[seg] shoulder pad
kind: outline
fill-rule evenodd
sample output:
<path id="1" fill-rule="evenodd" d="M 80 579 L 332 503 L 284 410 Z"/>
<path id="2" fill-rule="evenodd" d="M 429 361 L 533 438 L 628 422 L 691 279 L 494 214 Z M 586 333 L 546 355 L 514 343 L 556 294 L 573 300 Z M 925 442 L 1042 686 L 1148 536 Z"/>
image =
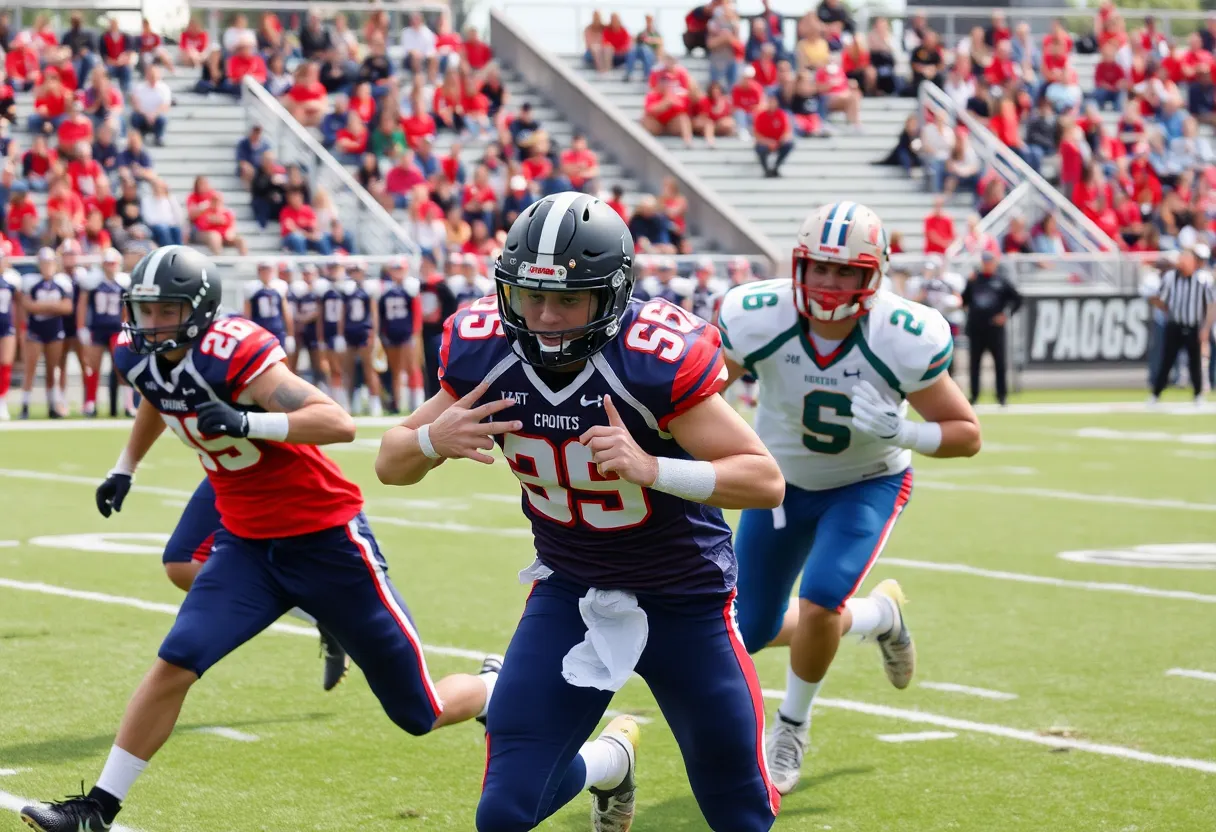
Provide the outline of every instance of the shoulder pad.
<path id="1" fill-rule="evenodd" d="M 74 291 L 76 285 L 70 276 L 64 273 L 60 272 L 53 277 L 54 282 L 67 292 L 70 293 Z"/>
<path id="2" fill-rule="evenodd" d="M 481 381 L 494 365 L 510 353 L 499 314 L 496 296 L 479 299 L 454 313 L 445 321 L 440 351 L 438 374 L 442 387 L 457 399 L 466 394 Z"/>
<path id="3" fill-rule="evenodd" d="M 332 285 L 327 278 L 318 277 L 314 280 L 313 287 L 314 293 L 319 297 L 323 295 L 331 289 Z"/>
<path id="4" fill-rule="evenodd" d="M 104 278 L 100 268 L 88 271 L 77 280 L 79 287 L 86 291 L 93 291 L 101 284 Z"/>
<path id="5" fill-rule="evenodd" d="M 37 273 L 27 273 L 21 275 L 20 280 L 21 291 L 28 294 L 41 280 L 41 275 Z"/>
<path id="6" fill-rule="evenodd" d="M 243 293 L 242 297 L 247 300 L 253 297 L 262 287 L 261 281 L 251 279 L 245 282 L 243 286 Z"/>
<path id="7" fill-rule="evenodd" d="M 0 273 L 0 280 L 12 287 L 15 290 L 20 291 L 21 287 L 21 283 L 20 274 L 14 270 L 10 269 Z"/>
<path id="8" fill-rule="evenodd" d="M 357 287 L 356 282 L 350 278 L 346 278 L 340 282 L 337 286 L 338 291 L 345 295 L 353 294 Z"/>
<path id="9" fill-rule="evenodd" d="M 290 290 L 289 282 L 281 278 L 274 278 L 271 283 L 271 288 L 278 292 L 280 295 L 285 297 Z"/>
<path id="10" fill-rule="evenodd" d="M 115 282 L 126 291 L 130 288 L 130 275 L 124 272 L 120 272 L 115 277 Z"/>
<path id="11" fill-rule="evenodd" d="M 307 283 L 300 279 L 292 280 L 290 287 L 290 293 L 296 297 L 300 297 L 308 293 L 309 289 Z"/>
<path id="12" fill-rule="evenodd" d="M 884 293 L 869 314 L 866 323 L 866 339 L 870 348 L 880 362 L 886 365 L 893 374 L 900 390 L 905 394 L 921 390 L 933 384 L 949 366 L 953 356 L 953 341 L 949 325 L 941 313 L 927 306 Z"/>
<path id="13" fill-rule="evenodd" d="M 378 299 L 382 293 L 383 289 L 383 284 L 381 280 L 369 278 L 363 282 L 363 288 L 371 300 Z"/>
<path id="14" fill-rule="evenodd" d="M 408 296 L 413 297 L 419 295 L 421 290 L 421 284 L 418 278 L 411 276 L 406 276 L 403 282 L 403 287 Z"/>
<path id="15" fill-rule="evenodd" d="M 264 328 L 242 317 L 232 316 L 213 323 L 193 351 L 193 359 L 197 368 L 214 388 L 227 390 L 231 399 L 235 401 L 247 386 L 270 366 L 287 358 L 277 338 Z"/>
<path id="16" fill-rule="evenodd" d="M 672 292 L 679 297 L 684 298 L 690 297 L 694 293 L 697 285 L 693 279 L 685 277 L 673 277 L 669 283 L 669 287 Z"/>
<path id="17" fill-rule="evenodd" d="M 717 324 L 722 336 L 723 347 L 731 360 L 743 367 L 761 359 L 766 347 L 798 324 L 798 313 L 794 307 L 791 282 L 784 278 L 738 285 L 730 289 L 722 298 Z"/>
<path id="18" fill-rule="evenodd" d="M 488 295 L 495 294 L 496 285 L 494 279 L 479 275 L 474 278 L 474 286 L 477 291 L 483 295 Z"/>

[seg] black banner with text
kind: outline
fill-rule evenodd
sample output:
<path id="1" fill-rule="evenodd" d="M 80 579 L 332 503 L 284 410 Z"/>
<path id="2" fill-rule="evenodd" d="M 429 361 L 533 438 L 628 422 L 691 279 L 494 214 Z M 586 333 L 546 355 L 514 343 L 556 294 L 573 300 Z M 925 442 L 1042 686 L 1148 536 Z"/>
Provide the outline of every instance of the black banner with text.
<path id="1" fill-rule="evenodd" d="M 1025 296 L 1023 315 L 1026 328 L 1026 362 L 1028 366 L 1110 365 L 1143 363 L 1147 357 L 1152 311 L 1146 298 L 1132 295 L 1102 296 L 1032 296 Z"/>

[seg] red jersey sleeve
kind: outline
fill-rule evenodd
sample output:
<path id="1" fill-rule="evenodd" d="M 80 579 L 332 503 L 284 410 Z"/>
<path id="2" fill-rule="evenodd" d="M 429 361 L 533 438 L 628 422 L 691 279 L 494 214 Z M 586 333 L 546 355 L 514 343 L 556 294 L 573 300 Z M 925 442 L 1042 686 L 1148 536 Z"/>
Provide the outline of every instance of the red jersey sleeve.
<path id="1" fill-rule="evenodd" d="M 441 387 L 458 400 L 479 384 L 497 363 L 509 353 L 499 314 L 496 296 L 487 296 L 479 299 L 450 316 L 445 322 L 439 357 L 438 377 Z"/>
<path id="2" fill-rule="evenodd" d="M 276 336 L 262 327 L 244 318 L 230 317 L 214 322 L 198 343 L 194 360 L 204 379 L 214 388 L 226 389 L 229 398 L 235 403 L 250 384 L 271 366 L 287 358 Z"/>
<path id="3" fill-rule="evenodd" d="M 727 378 L 727 372 L 720 334 L 717 328 L 705 323 L 697 333 L 695 341 L 690 346 L 677 371 L 672 388 L 672 411 L 659 420 L 659 428 L 666 429 L 671 420 L 691 409 L 724 389 Z"/>

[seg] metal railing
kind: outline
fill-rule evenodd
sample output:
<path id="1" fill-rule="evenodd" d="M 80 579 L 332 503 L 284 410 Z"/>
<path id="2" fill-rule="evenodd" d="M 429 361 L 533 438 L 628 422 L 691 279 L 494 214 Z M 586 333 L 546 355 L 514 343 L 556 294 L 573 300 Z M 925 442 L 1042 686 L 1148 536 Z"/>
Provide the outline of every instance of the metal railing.
<path id="1" fill-rule="evenodd" d="M 245 109 L 247 129 L 259 123 L 278 160 L 284 164 L 296 163 L 306 172 L 313 188 L 325 188 L 334 199 L 337 215 L 355 236 L 357 251 L 367 255 L 404 255 L 410 257 L 416 268 L 420 249 L 384 207 L 356 182 L 349 172 L 300 125 L 265 88 L 246 75 L 240 102 Z"/>
<path id="2" fill-rule="evenodd" d="M 449 11 L 449 5 L 439 0 L 391 0 L 387 2 L 357 2 L 350 0 L 343 2 L 307 2 L 303 0 L 265 0 L 256 4 L 246 4 L 238 0 L 192 0 L 189 5 L 191 14 L 200 17 L 213 42 L 218 43 L 226 22 L 238 13 L 244 13 L 248 18 L 251 26 L 255 26 L 262 12 L 274 12 L 281 17 L 295 15 L 302 17 L 309 12 L 316 12 L 325 20 L 339 13 L 346 15 L 352 30 L 359 31 L 366 16 L 382 10 L 388 12 L 390 43 L 395 43 L 398 35 L 407 24 L 408 14 L 415 11 L 424 13 L 429 24 L 433 27 L 439 14 Z"/>
<path id="3" fill-rule="evenodd" d="M 1121 253 L 1005 254 L 999 262 L 1021 290 L 1063 290 L 1075 294 L 1109 294 L 1113 292 L 1136 292 L 1145 270 L 1162 260 L 1167 252 L 1149 252 L 1133 254 Z M 966 277 L 981 265 L 980 255 L 961 251 L 955 254 L 935 255 L 908 253 L 892 255 L 889 273 L 898 287 L 903 279 L 924 276 L 926 263 L 933 259 L 941 273 L 953 273 Z"/>

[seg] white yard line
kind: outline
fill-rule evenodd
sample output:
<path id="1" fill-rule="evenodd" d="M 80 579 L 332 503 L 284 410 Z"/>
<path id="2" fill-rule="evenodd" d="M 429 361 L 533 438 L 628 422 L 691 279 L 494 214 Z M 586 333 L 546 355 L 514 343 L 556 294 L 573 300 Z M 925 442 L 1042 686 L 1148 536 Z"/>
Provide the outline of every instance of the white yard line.
<path id="1" fill-rule="evenodd" d="M 1110 592 L 1206 603 L 1216 603 L 1216 595 L 1208 595 L 1182 590 L 1169 590 L 1130 584 L 1071 580 L 1021 573 L 984 569 L 964 564 L 922 561 L 891 557 L 878 560 L 877 566 L 893 566 L 943 572 L 949 572 L 1008 581 L 1052 586 L 1102 592 Z"/>
<path id="2" fill-rule="evenodd" d="M 1177 416 L 1199 416 L 1216 414 L 1216 403 L 1209 403 L 1199 406 L 1187 401 L 1161 404 L 1150 407 L 1145 401 L 1137 402 L 1045 403 L 1013 404 L 1003 408 L 993 404 L 979 405 L 975 407 L 977 414 L 987 416 L 993 415 L 1010 416 L 1060 415 L 1154 414 Z"/>
<path id="3" fill-rule="evenodd" d="M 368 515 L 368 520 L 374 523 L 407 527 L 421 528 L 458 533 L 468 533 L 531 539 L 533 535 L 530 529 L 514 527 L 485 527 L 442 521 L 426 521 L 376 515 Z"/>
<path id="4" fill-rule="evenodd" d="M 243 732 L 230 728 L 222 726 L 212 726 L 193 729 L 191 733 L 199 733 L 212 735 L 235 741 L 249 743 L 259 741 L 260 738 L 256 735 Z"/>
<path id="5" fill-rule="evenodd" d="M 1147 763 L 1216 774 L 1216 761 L 1210 761 L 1153 754 L 1127 748 L 1052 736 L 1043 736 L 1034 732 L 998 725 L 977 722 L 917 711 L 840 699 L 819 698 L 815 705 L 933 726 L 955 731 L 966 731 L 1028 742 L 1055 748 L 1063 748 Z M 93 592 L 86 592 L 40 583 L 32 583 L 0 578 L 0 587 L 100 602 L 171 614 L 176 612 L 176 606 Z M 424 649 L 429 653 L 480 660 L 486 652 L 465 649 L 424 645 Z M 316 631 L 311 628 L 277 623 L 270 628 L 274 631 L 316 637 Z M 783 699 L 784 692 L 765 689 L 761 692 L 766 698 Z"/>
<path id="6" fill-rule="evenodd" d="M 96 487 L 104 480 L 104 475 L 89 477 L 38 471 L 11 469 L 0 469 L 0 479 L 7 478 L 36 480 L 84 485 Z M 133 487 L 133 491 L 168 497 L 188 498 L 192 496 L 192 492 L 176 489 L 150 486 L 137 482 Z"/>
<path id="7" fill-rule="evenodd" d="M 15 812 L 19 812 L 24 806 L 33 805 L 38 805 L 40 801 L 22 797 L 4 791 L 0 791 L 0 809 L 5 809 Z M 138 832 L 131 827 L 128 827 L 121 824 L 114 824 L 108 829 L 112 832 Z"/>
<path id="8" fill-rule="evenodd" d="M 20 545 L 21 541 L 17 540 L 0 540 L 0 548 L 8 548 L 15 547 Z"/>
<path id="9" fill-rule="evenodd" d="M 1058 501 L 1069 501 L 1102 504 L 1119 505 L 1142 509 L 1168 509 L 1199 512 L 1216 512 L 1216 503 L 1198 503 L 1166 498 L 1149 498 L 1121 495 L 1096 494 L 1029 487 L 1016 487 L 989 485 L 974 483 L 955 483 L 940 481 L 917 481 L 913 486 L 935 490 L 956 491 L 1043 498 Z"/>
<path id="10" fill-rule="evenodd" d="M 7 768 L 0 768 L 0 777 L 9 776 L 13 776 L 22 772 L 25 769 Z"/>
<path id="11" fill-rule="evenodd" d="M 626 712 L 610 709 L 604 712 L 604 717 L 610 719 L 623 715 Z M 635 722 L 643 725 L 650 724 L 654 721 L 647 717 L 632 715 Z"/>
<path id="12" fill-rule="evenodd" d="M 1212 672 L 1189 669 L 1173 668 L 1166 671 L 1166 676 L 1172 676 L 1189 678 L 1212 682 L 1216 682 L 1216 673 Z"/>
<path id="13" fill-rule="evenodd" d="M 1018 699 L 1017 694 L 1009 693 L 976 687 L 952 683 L 926 682 L 920 682 L 918 686 L 927 689 L 961 694 L 999 701 L 1008 701 Z"/>
<path id="14" fill-rule="evenodd" d="M 889 743 L 897 743 L 916 742 L 955 738 L 959 735 L 955 732 L 935 731 L 892 734 L 880 734 L 875 736 L 878 740 Z"/>
<path id="15" fill-rule="evenodd" d="M 1216 434 L 1206 433 L 1172 433 L 1164 431 L 1127 431 L 1101 427 L 1087 427 L 1072 431 L 1053 431 L 1053 433 L 1062 433 L 1084 439 L 1102 440 L 1122 443 L 1129 442 L 1170 443 L 1189 445 L 1216 445 Z"/>

